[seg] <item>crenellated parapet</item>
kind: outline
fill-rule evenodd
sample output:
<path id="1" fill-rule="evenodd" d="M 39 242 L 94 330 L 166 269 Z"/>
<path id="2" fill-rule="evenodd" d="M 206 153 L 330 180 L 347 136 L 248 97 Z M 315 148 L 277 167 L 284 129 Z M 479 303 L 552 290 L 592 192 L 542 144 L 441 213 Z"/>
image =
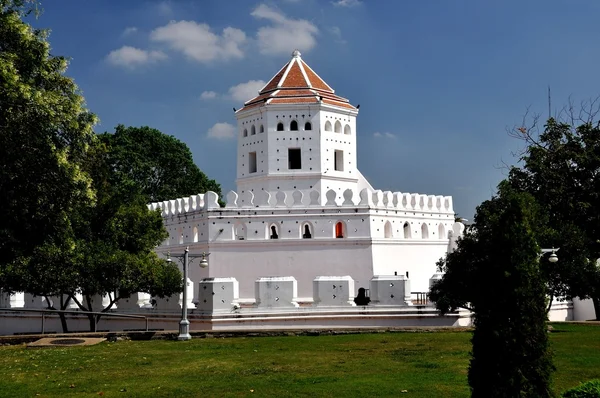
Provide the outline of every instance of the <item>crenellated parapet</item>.
<path id="1" fill-rule="evenodd" d="M 255 194 L 249 190 L 241 194 L 231 191 L 226 196 L 226 209 L 253 208 L 333 207 L 365 207 L 379 209 L 387 209 L 436 213 L 453 214 L 452 196 L 430 195 L 374 190 L 364 188 L 356 198 L 354 190 L 348 189 L 343 192 L 343 200 L 337 199 L 337 193 L 333 190 L 329 190 L 325 193 L 326 203 L 321 206 L 320 192 L 316 190 L 302 191 L 298 190 L 273 192 L 261 191 Z M 172 216 L 188 213 L 216 209 L 220 209 L 219 198 L 216 193 L 210 191 L 205 194 L 192 195 L 188 197 L 148 204 L 150 210 L 160 210 L 163 217 Z"/>

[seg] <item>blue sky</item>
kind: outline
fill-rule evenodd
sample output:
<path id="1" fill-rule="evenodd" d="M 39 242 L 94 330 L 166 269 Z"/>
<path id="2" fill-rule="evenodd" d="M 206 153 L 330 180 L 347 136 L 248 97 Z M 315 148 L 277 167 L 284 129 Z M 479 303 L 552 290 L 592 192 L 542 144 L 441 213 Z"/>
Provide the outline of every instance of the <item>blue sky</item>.
<path id="1" fill-rule="evenodd" d="M 236 153 L 233 107 L 238 108 L 287 61 L 295 48 L 301 49 L 304 60 L 342 96 L 361 106 L 357 124 L 359 168 L 376 189 L 453 196 L 456 213 L 471 219 L 477 205 L 492 195 L 498 182 L 504 177 L 503 163 L 516 163 L 511 153 L 521 148 L 523 143 L 507 136 L 506 129 L 520 123 L 525 110 L 548 115 L 547 86 L 551 87 L 554 112 L 566 104 L 570 95 L 576 102 L 600 95 L 599 1 L 389 1 L 377 0 L 183 1 L 89 1 L 64 0 L 41 2 L 44 12 L 33 25 L 51 29 L 52 53 L 73 58 L 68 71 L 82 90 L 89 108 L 102 120 L 96 131 L 112 131 L 117 124 L 152 126 L 185 142 L 192 150 L 196 164 L 209 176 L 220 182 L 225 192 L 234 188 Z"/>

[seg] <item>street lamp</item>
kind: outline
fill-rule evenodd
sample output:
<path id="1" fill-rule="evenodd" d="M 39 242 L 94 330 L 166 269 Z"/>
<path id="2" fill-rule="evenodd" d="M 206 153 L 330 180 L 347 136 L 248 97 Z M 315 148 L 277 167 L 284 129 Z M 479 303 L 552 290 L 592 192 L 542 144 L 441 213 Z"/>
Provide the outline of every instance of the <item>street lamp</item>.
<path id="1" fill-rule="evenodd" d="M 178 340 L 190 340 L 191 336 L 189 332 L 189 325 L 190 323 L 187 317 L 187 277 L 190 258 L 201 258 L 200 267 L 204 268 L 208 267 L 208 262 L 207 257 L 211 254 L 205 252 L 198 254 L 189 255 L 189 247 L 186 247 L 183 254 L 173 255 L 176 258 L 183 264 L 183 280 L 184 282 L 182 304 L 182 316 L 179 325 L 179 331 Z M 167 255 L 167 262 L 172 262 L 170 251 Z"/>
<path id="2" fill-rule="evenodd" d="M 541 253 L 540 256 L 541 256 L 546 253 L 551 253 L 548 259 L 549 262 L 554 263 L 558 262 L 558 257 L 556 254 L 556 252 L 561 248 L 553 248 L 551 249 L 541 249 Z"/>

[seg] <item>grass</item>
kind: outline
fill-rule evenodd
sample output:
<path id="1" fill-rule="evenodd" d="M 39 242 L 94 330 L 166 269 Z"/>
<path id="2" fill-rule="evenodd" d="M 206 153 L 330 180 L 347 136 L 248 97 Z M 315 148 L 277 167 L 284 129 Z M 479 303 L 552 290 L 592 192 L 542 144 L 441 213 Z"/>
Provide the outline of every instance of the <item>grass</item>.
<path id="1" fill-rule="evenodd" d="M 327 336 L 231 338 L 227 339 L 196 339 L 188 342 L 166 341 L 132 341 L 106 342 L 95 346 L 39 349 L 27 349 L 23 346 L 0 346 L 0 397 L 70 397 L 74 396 L 107 397 L 164 397 L 195 396 L 216 397 L 271 396 L 275 397 L 360 396 L 463 397 L 469 395 L 466 377 L 469 358 L 470 332 L 385 333 Z M 561 392 L 586 380 L 600 377 L 600 326 L 555 324 L 551 338 L 557 370 L 554 378 L 556 391 Z"/>

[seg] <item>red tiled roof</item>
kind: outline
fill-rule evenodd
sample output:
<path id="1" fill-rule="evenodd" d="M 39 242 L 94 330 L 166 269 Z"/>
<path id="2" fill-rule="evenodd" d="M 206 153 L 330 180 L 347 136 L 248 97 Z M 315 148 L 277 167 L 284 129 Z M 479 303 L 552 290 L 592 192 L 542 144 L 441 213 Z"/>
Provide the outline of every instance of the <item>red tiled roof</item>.
<path id="1" fill-rule="evenodd" d="M 335 94 L 333 89 L 326 83 L 302 60 L 298 51 L 294 51 L 292 58 L 263 88 L 256 97 L 246 102 L 243 108 L 237 111 L 238 112 L 264 104 L 274 104 L 317 103 L 321 102 L 327 104 L 355 110 L 357 109 L 350 104 L 348 100 Z"/>

